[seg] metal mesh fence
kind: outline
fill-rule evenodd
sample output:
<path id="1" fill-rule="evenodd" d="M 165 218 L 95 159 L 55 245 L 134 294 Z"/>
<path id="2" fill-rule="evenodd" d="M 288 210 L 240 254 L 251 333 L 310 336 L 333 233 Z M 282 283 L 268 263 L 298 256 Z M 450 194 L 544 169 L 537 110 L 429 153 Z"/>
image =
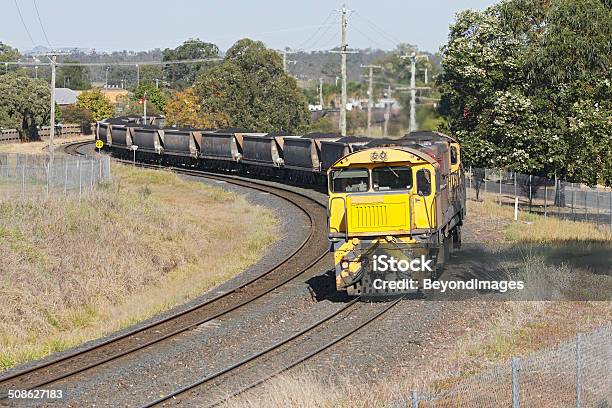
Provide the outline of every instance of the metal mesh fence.
<path id="1" fill-rule="evenodd" d="M 512 358 L 507 364 L 495 367 L 456 384 L 448 391 L 432 393 L 414 391 L 400 406 L 416 408 L 485 407 L 552 407 L 594 407 L 599 408 L 612 407 L 612 328 L 605 327 L 588 334 L 579 334 L 576 338 L 553 349 L 547 349 L 522 358 Z"/>
<path id="2" fill-rule="evenodd" d="M 80 196 L 94 190 L 97 185 L 111 180 L 110 158 L 106 156 L 80 158 L 57 155 L 51 160 L 49 155 L 31 155 L 7 153 L 0 153 L 0 201 L 7 200 L 24 200 L 43 197 L 52 194 L 61 194 L 65 195 L 76 194 Z"/>
<path id="3" fill-rule="evenodd" d="M 519 209 L 547 216 L 553 216 L 578 221 L 584 221 L 602 224 L 609 224 L 612 228 L 612 190 L 603 188 L 590 188 L 584 185 L 557 180 L 553 180 L 543 177 L 483 168 L 469 167 L 467 171 L 466 178 L 469 196 L 478 200 L 492 200 L 502 205 L 514 206 L 517 198 Z"/>

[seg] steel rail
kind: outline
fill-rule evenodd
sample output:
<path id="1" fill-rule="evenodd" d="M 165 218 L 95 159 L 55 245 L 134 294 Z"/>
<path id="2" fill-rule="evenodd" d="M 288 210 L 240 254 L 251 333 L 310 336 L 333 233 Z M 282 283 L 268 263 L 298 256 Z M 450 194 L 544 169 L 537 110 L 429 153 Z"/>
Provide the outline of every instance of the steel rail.
<path id="1" fill-rule="evenodd" d="M 272 194 L 290 202 L 301 210 L 310 219 L 310 230 L 308 236 L 301 242 L 300 246 L 278 264 L 235 288 L 162 319 L 124 333 L 117 337 L 110 338 L 98 344 L 71 353 L 56 359 L 7 376 L 0 379 L 0 387 L 21 377 L 30 376 L 35 373 L 61 363 L 66 363 L 72 359 L 117 343 L 121 340 L 150 330 L 163 324 L 202 309 L 234 294 L 266 277 L 283 266 L 311 242 L 315 233 L 315 221 L 314 216 L 295 200 L 284 196 L 279 192 L 270 191 L 275 190 L 303 197 L 323 208 L 323 205 L 307 195 L 277 187 L 268 186 L 262 183 L 233 179 L 235 177 L 194 171 L 180 171 L 184 169 L 178 168 L 174 170 L 202 177 L 222 179 L 228 183 L 247 187 L 260 191 Z M 27 390 L 41 387 L 75 375 L 140 350 L 186 331 L 245 306 L 286 284 L 311 268 L 327 255 L 326 251 L 308 264 L 270 287 L 246 299 L 196 322 L 172 331 L 164 336 L 158 337 L 145 343 L 108 356 L 95 362 L 61 374 L 47 380 L 19 388 Z M 91 143 L 91 141 L 74 143 L 65 145 L 63 149 L 74 151 L 73 154 L 84 155 L 77 152 L 78 148 Z M 0 401 L 6 399 L 9 395 L 0 395 Z"/>
<path id="2" fill-rule="evenodd" d="M 141 406 L 140 408 L 150 408 L 162 404 L 170 399 L 174 399 L 223 375 L 235 370 L 268 354 L 314 330 L 346 310 L 360 300 L 360 298 L 356 298 L 337 311 L 321 319 L 310 326 L 295 334 L 278 342 L 273 345 L 242 360 L 228 367 L 172 392 L 169 394 Z M 271 374 L 261 378 L 254 382 L 231 393 L 222 399 L 206 406 L 213 407 L 225 402 L 229 399 L 234 397 L 267 381 L 292 368 L 323 352 L 376 320 L 400 302 L 404 297 L 400 297 L 394 301 L 386 304 L 383 308 L 365 321 L 356 326 L 339 336 L 332 339 L 318 348 L 302 356 Z"/>

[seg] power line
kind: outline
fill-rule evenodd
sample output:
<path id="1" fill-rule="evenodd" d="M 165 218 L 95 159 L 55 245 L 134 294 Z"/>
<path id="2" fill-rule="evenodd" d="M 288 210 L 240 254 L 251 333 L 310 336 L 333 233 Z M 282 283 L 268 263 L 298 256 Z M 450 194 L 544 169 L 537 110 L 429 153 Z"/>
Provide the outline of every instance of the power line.
<path id="1" fill-rule="evenodd" d="M 127 62 L 59 62 L 55 65 L 62 66 L 126 66 L 149 65 L 170 65 L 181 64 L 196 63 L 220 61 L 223 59 L 219 58 L 206 58 L 204 59 L 176 60 L 164 61 Z M 32 62 L 9 61 L 2 63 L 10 65 L 31 66 L 40 66 L 51 65 L 50 63 Z"/>
<path id="2" fill-rule="evenodd" d="M 336 40 L 335 39 L 338 33 L 331 28 L 338 25 L 335 23 L 330 23 L 324 31 L 322 31 L 318 37 L 314 39 L 314 41 L 309 44 L 311 48 L 308 50 L 314 50 L 318 48 L 321 48 L 322 44 L 326 45 L 330 43 L 332 39 Z M 329 33 L 331 33 L 331 36 L 324 37 Z M 323 42 L 320 41 L 323 39 Z"/>
<path id="3" fill-rule="evenodd" d="M 34 47 L 36 47 L 36 45 L 26 24 L 23 18 L 23 16 L 19 7 L 17 0 L 14 0 L 14 3 L 17 9 L 20 19 L 25 30 Z"/>
<path id="4" fill-rule="evenodd" d="M 49 40 L 43 25 L 37 5 L 36 0 L 33 0 L 34 5 L 38 19 L 39 23 L 45 39 L 48 45 L 52 50 L 53 48 Z"/>
<path id="5" fill-rule="evenodd" d="M 360 30 L 357 26 L 353 25 L 352 28 L 353 28 L 360 34 L 369 41 L 373 44 L 375 44 L 381 47 L 381 49 L 384 49 L 385 47 L 384 45 L 376 40 L 375 40 L 367 35 L 366 33 Z"/>
<path id="6" fill-rule="evenodd" d="M 323 22 L 311 36 L 301 43 L 296 47 L 297 49 L 305 47 L 308 44 L 315 38 L 320 31 L 322 27 L 328 24 L 330 18 L 334 15 L 334 11 L 330 11 L 330 12 L 327 16 Z M 331 24 L 327 26 L 329 30 L 329 27 Z"/>
<path id="7" fill-rule="evenodd" d="M 399 41 L 389 34 L 383 29 L 370 20 L 368 19 L 360 13 L 359 12 L 355 12 L 355 14 L 368 24 L 371 28 L 379 34 L 385 37 L 392 42 L 392 43 L 396 45 L 402 43 Z"/>

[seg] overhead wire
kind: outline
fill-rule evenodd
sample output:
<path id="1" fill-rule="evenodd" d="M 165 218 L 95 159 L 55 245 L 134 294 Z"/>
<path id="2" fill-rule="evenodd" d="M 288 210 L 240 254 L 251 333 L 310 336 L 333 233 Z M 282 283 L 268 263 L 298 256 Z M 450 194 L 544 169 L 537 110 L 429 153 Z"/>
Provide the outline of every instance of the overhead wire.
<path id="1" fill-rule="evenodd" d="M 395 45 L 397 45 L 401 43 L 401 42 L 388 33 L 383 29 L 379 26 L 364 16 L 360 13 L 356 11 L 354 14 L 360 18 L 369 25 L 371 29 L 375 31 L 380 35 L 384 37 Z"/>
<path id="2" fill-rule="evenodd" d="M 49 48 L 53 49 L 53 48 L 49 40 L 41 18 L 40 15 L 37 5 L 36 0 L 33 0 L 34 5 L 35 9 L 38 19 L 42 32 Z"/>
<path id="3" fill-rule="evenodd" d="M 19 6 L 17 0 L 14 0 L 14 3 L 17 9 L 20 19 L 25 30 L 29 38 L 33 45 L 33 47 L 36 47 L 36 43 L 35 43 L 31 34 L 25 22 Z"/>
<path id="4" fill-rule="evenodd" d="M 324 20 L 323 22 L 317 29 L 314 33 L 296 47 L 298 49 L 305 47 L 307 46 L 305 45 L 310 45 L 310 43 L 317 35 L 321 30 L 322 27 L 326 25 L 329 21 L 329 19 L 333 16 L 334 12 L 335 11 L 331 11 Z M 327 29 L 325 32 L 329 29 L 329 25 Z"/>

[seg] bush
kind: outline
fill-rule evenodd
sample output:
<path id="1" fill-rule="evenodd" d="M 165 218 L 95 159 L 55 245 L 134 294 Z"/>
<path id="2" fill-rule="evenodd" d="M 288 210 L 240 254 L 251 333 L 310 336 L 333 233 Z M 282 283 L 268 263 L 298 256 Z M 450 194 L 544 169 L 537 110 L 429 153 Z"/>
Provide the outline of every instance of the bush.
<path id="1" fill-rule="evenodd" d="M 86 135 L 91 134 L 91 124 L 93 121 L 93 117 L 92 112 L 85 108 L 75 105 L 68 105 L 61 108 L 61 112 L 64 123 L 72 123 L 81 125 L 81 132 Z"/>

